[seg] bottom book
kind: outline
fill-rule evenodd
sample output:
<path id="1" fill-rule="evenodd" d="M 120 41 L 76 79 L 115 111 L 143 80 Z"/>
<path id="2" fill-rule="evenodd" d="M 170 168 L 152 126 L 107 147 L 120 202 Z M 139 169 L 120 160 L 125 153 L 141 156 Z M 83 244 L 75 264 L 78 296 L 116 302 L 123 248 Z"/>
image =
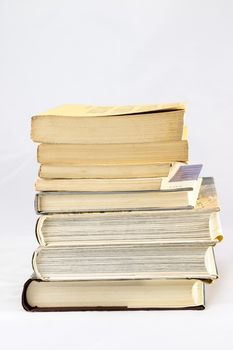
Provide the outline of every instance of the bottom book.
<path id="1" fill-rule="evenodd" d="M 204 309 L 204 282 L 195 279 L 163 280 L 127 280 L 95 281 L 42 281 L 33 277 L 25 283 L 22 296 L 22 303 L 25 310 L 30 311 L 68 311 L 109 310 L 140 310 L 163 309 Z"/>

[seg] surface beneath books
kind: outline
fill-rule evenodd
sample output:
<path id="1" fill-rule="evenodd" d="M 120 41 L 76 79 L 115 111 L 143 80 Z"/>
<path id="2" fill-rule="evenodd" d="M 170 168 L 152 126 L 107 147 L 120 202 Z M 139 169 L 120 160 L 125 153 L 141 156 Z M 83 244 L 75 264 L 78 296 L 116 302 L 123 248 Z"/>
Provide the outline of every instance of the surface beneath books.
<path id="1" fill-rule="evenodd" d="M 20 301 L 23 284 L 31 273 L 30 262 L 32 251 L 38 246 L 32 233 L 25 226 L 25 231 L 17 229 L 17 223 L 10 227 L 18 230 L 17 234 L 9 230 L 6 235 L 1 237 L 0 252 L 1 280 L 0 317 L 1 341 L 4 345 L 4 350 L 14 349 L 17 343 L 17 349 L 49 349 L 56 346 L 56 350 L 65 349 L 69 344 L 69 349 L 124 349 L 128 348 L 139 349 L 143 348 L 151 349 L 157 348 L 190 349 L 204 348 L 219 349 L 224 338 L 225 349 L 230 349 L 232 344 L 233 318 L 233 302 L 232 298 L 233 284 L 231 269 L 233 262 L 232 248 L 230 244 L 220 244 L 215 251 L 220 277 L 213 285 L 206 287 L 206 311 L 172 311 L 108 312 L 82 312 L 60 313 L 27 313 L 22 309 Z M 224 229 L 225 237 L 230 237 L 232 232 Z"/>

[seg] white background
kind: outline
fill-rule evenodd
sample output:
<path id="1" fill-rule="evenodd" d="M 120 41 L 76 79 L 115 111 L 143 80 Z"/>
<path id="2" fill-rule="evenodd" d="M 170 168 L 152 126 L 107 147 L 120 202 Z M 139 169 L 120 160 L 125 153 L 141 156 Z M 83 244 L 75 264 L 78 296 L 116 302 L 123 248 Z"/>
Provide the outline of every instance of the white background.
<path id="1" fill-rule="evenodd" d="M 233 261 L 232 202 L 232 189 L 233 49 L 233 2 L 224 0 L 168 1 L 143 1 L 131 0 L 118 1 L 0 0 L 0 41 L 1 45 L 0 64 L 1 75 L 0 86 L 1 107 L 0 122 L 0 185 L 1 225 L 0 288 L 0 328 L 2 349 L 52 349 L 126 349 L 133 348 L 194 349 L 207 347 L 213 349 L 232 349 L 233 315 L 233 293 L 232 270 Z M 207 289 L 207 310 L 199 311 L 71 313 L 27 313 L 21 308 L 20 297 L 23 283 L 31 273 L 31 255 L 37 245 L 34 235 L 35 216 L 33 208 L 34 184 L 37 169 L 36 158 L 36 148 L 30 140 L 30 116 L 37 113 L 64 103 L 110 104 L 158 103 L 184 101 L 188 104 L 187 120 L 190 140 L 190 162 L 204 164 L 203 176 L 214 176 L 222 208 L 222 219 L 225 241 L 215 249 L 221 279 Z"/>

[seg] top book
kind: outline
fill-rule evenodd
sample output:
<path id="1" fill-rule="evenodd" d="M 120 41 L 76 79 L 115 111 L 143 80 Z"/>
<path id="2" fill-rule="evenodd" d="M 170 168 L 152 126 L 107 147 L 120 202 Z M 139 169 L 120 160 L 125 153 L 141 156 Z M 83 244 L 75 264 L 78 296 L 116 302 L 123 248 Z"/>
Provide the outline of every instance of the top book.
<path id="1" fill-rule="evenodd" d="M 32 117 L 31 137 L 34 142 L 45 143 L 93 144 L 136 143 L 148 143 L 168 141 L 179 141 L 183 139 L 184 125 L 184 116 L 185 108 L 184 104 L 178 103 L 172 104 L 136 105 L 128 106 L 102 106 L 80 105 L 64 105 L 44 112 Z"/>

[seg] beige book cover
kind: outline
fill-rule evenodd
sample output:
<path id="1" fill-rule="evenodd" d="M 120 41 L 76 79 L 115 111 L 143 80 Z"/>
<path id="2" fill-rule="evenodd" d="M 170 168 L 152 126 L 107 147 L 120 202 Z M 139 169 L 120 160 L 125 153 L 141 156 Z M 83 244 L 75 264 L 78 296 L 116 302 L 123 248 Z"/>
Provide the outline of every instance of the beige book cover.
<path id="1" fill-rule="evenodd" d="M 168 103 L 164 104 L 146 104 L 115 106 L 97 106 L 93 105 L 73 104 L 65 104 L 38 114 L 38 116 L 48 115 L 61 116 L 103 116 L 124 115 L 137 114 L 149 112 L 173 111 L 180 110 L 185 110 L 186 106 L 184 103 Z"/>

